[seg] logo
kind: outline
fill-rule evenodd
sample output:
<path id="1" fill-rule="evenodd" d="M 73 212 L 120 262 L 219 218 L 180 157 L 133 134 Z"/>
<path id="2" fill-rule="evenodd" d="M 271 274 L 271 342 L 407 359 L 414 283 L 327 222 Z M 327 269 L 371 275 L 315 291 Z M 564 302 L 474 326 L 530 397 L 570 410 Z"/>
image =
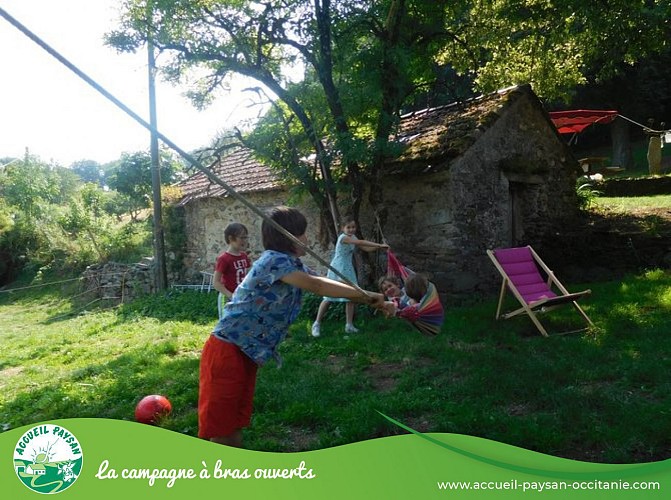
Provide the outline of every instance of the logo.
<path id="1" fill-rule="evenodd" d="M 70 487 L 77 479 L 81 472 L 83 461 L 83 456 L 80 444 L 74 435 L 65 428 L 50 424 L 41 424 L 29 430 L 21 436 L 16 445 L 14 452 L 14 466 L 17 476 L 25 486 L 36 492 L 46 494 L 60 493 Z"/>

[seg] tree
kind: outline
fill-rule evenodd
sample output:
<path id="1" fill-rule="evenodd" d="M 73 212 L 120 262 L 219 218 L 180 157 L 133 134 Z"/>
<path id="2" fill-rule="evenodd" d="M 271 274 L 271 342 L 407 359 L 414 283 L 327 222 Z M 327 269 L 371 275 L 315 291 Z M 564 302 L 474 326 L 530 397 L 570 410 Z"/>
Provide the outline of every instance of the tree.
<path id="1" fill-rule="evenodd" d="M 265 0 L 126 0 L 120 29 L 109 34 L 107 42 L 121 50 L 135 50 L 148 39 L 165 54 L 162 72 L 176 82 L 185 81 L 196 67 L 203 76 L 189 92 L 196 105 L 204 106 L 234 73 L 254 78 L 280 100 L 263 123 L 263 133 L 277 133 L 276 140 L 266 142 L 275 148 L 268 156 L 303 183 L 324 216 L 338 217 L 336 186 L 349 190 L 349 209 L 356 219 L 366 183 L 377 186 L 385 160 L 401 151 L 392 139 L 402 109 L 428 88 L 434 88 L 448 68 L 472 81 L 477 90 L 488 91 L 512 84 L 532 83 L 540 95 L 549 97 L 566 96 L 569 88 L 583 82 L 586 70 L 603 62 L 604 51 L 611 61 L 632 61 L 663 46 L 669 31 L 669 0 L 607 0 L 597 3 L 574 0 L 465 0 L 458 2 L 436 2 L 432 0 Z M 306 67 L 303 81 L 291 82 L 285 76 L 286 68 L 299 63 Z M 382 190 L 373 188 L 370 200 L 384 223 Z M 615 65 L 603 63 L 600 71 L 604 76 L 615 70 Z"/>
<path id="2" fill-rule="evenodd" d="M 588 2 L 577 0 L 474 0 L 469 3 L 468 22 L 462 36 L 463 43 L 447 45 L 440 60 L 454 62 L 459 71 L 473 74 L 478 90 L 488 92 L 511 84 L 531 83 L 538 95 L 550 99 L 568 99 L 573 89 L 586 83 L 588 74 L 593 73 L 597 79 L 607 79 L 619 72 L 622 62 L 632 64 L 649 54 L 663 51 L 668 43 L 671 26 L 669 19 L 671 4 L 666 0 L 606 0 L 598 2 Z"/>
<path id="3" fill-rule="evenodd" d="M 104 185 L 104 174 L 101 164 L 93 160 L 79 160 L 71 164 L 70 167 L 74 173 L 78 175 L 83 182 L 95 183 L 101 186 Z"/>
<path id="4" fill-rule="evenodd" d="M 6 166 L 0 174 L 0 192 L 8 204 L 17 207 L 27 218 L 36 218 L 40 217 L 48 204 L 61 202 L 69 198 L 77 189 L 75 176 L 67 169 L 42 162 L 39 158 L 27 153 L 22 160 L 12 162 Z"/>
<path id="5" fill-rule="evenodd" d="M 647 124 L 647 119 L 653 119 L 656 128 L 661 127 L 660 122 L 671 123 L 671 94 L 668 89 L 668 82 L 671 78 L 671 44 L 667 44 L 663 51 L 645 57 L 633 64 L 621 62 L 612 76 L 608 77 L 601 76 L 599 66 L 586 73 L 586 84 L 573 90 L 570 107 L 586 109 L 612 109 L 642 124 Z M 603 128 L 602 132 L 610 132 L 612 147 L 612 164 L 628 168 L 634 167 L 631 138 L 643 139 L 644 135 L 643 129 L 623 119 L 617 119 L 607 127 Z M 589 148 L 593 140 L 600 136 L 597 128 L 581 138 L 581 146 Z M 552 103 L 556 108 L 564 109 L 563 103 Z"/>
<path id="6" fill-rule="evenodd" d="M 369 131 L 377 129 L 382 140 L 375 143 L 375 151 L 384 151 L 388 138 L 385 134 L 393 124 L 387 113 L 376 113 L 381 96 L 377 86 L 366 83 L 372 74 L 363 72 L 363 80 L 353 79 L 345 69 L 358 66 L 353 49 L 360 44 L 368 45 L 375 36 L 388 38 L 384 62 L 388 72 L 396 68 L 394 51 L 400 40 L 414 42 L 412 35 L 400 39 L 402 19 L 409 30 L 414 25 L 435 24 L 436 16 L 424 14 L 427 9 L 440 13 L 430 1 L 419 2 L 422 16 L 408 18 L 404 0 L 386 1 L 378 8 L 375 2 L 343 1 L 334 4 L 329 0 L 309 2 L 305 0 L 259 2 L 247 1 L 185 1 L 151 2 L 128 0 L 121 29 L 108 35 L 108 42 L 121 50 L 136 50 L 149 36 L 156 47 L 175 56 L 161 69 L 176 81 L 194 67 L 207 67 L 207 74 L 191 92 L 194 101 L 202 106 L 233 72 L 256 79 L 279 98 L 289 119 L 298 125 L 304 138 L 300 143 L 309 145 L 314 153 L 314 163 L 295 161 L 308 155 L 302 150 L 290 155 L 301 179 L 315 179 L 307 188 L 325 217 L 330 212 L 332 219 L 338 219 L 335 186 L 340 179 L 350 188 L 351 211 L 356 218 L 362 199 L 365 175 L 362 165 L 371 155 L 362 144 L 371 139 Z M 396 73 L 390 76 L 374 75 L 373 81 L 395 81 L 400 84 L 387 86 L 387 106 L 393 114 L 408 90 Z M 306 79 L 293 86 L 283 76 L 283 69 L 299 61 L 306 66 Z M 371 120 L 383 120 L 382 126 L 371 126 Z M 336 222 L 330 229 L 332 240 L 336 234 Z M 355 94 L 342 98 L 343 91 Z M 387 9 L 395 14 L 387 16 Z"/>
<path id="7" fill-rule="evenodd" d="M 55 165 L 46 163 L 27 152 L 23 158 L 8 162 L 0 172 L 0 254 L 3 264 L 0 268 L 0 281 L 12 278 L 26 263 L 31 261 L 44 265 L 53 261 L 60 257 L 74 246 L 72 240 L 64 235 L 64 228 L 58 225 L 58 221 L 62 215 L 64 205 L 71 205 L 79 196 L 79 180 L 71 170 Z"/>
<path id="8" fill-rule="evenodd" d="M 124 153 L 111 172 L 108 179 L 110 187 L 126 197 L 129 204 L 128 209 L 132 219 L 136 220 L 141 210 L 150 207 L 152 189 L 151 172 L 151 157 L 147 151 L 131 153 Z M 180 166 L 172 154 L 165 150 L 161 152 L 160 173 L 162 185 L 173 183 L 174 177 Z"/>

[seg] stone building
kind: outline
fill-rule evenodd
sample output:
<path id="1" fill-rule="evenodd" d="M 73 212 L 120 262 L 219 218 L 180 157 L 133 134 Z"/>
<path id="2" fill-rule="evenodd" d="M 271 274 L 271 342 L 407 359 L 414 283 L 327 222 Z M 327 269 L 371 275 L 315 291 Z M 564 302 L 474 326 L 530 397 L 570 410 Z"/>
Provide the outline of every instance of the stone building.
<path id="1" fill-rule="evenodd" d="M 401 154 L 387 165 L 381 184 L 387 220 L 381 229 L 385 239 L 402 262 L 412 269 L 428 274 L 443 294 L 459 296 L 494 289 L 498 278 L 485 253 L 485 249 L 526 244 L 540 245 L 544 237 L 562 222 L 577 214 L 575 187 L 578 165 L 553 125 L 542 105 L 528 85 L 507 89 L 462 103 L 418 111 L 402 117 L 394 139 L 403 147 Z M 227 196 L 221 186 L 213 185 L 203 173 L 197 173 L 182 183 L 189 247 L 185 267 L 196 271 L 212 269 L 217 254 L 224 248 L 223 229 L 230 221 L 241 221 L 249 227 L 253 254 L 260 252 L 260 220 L 239 203 Z M 288 192 L 281 181 L 264 165 L 255 160 L 249 151 L 241 149 L 224 158 L 214 172 L 256 205 L 263 208 L 287 202 Z M 316 207 L 307 202 L 295 204 L 308 215 L 311 247 L 329 259 L 332 249 L 322 250 L 316 241 Z M 379 228 L 370 206 L 363 205 L 360 219 L 363 235 L 369 238 Z"/>

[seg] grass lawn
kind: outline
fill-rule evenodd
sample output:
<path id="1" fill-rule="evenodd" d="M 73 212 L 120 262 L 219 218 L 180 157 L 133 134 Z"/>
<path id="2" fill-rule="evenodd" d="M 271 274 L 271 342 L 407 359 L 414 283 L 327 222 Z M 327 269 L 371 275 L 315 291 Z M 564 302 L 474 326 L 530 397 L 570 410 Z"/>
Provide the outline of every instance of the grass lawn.
<path id="1" fill-rule="evenodd" d="M 253 423 L 244 435 L 248 449 L 285 452 L 318 449 L 405 432 L 378 415 L 377 410 L 419 431 L 466 434 L 483 437 L 553 455 L 589 461 L 635 463 L 671 458 L 671 339 L 668 322 L 671 306 L 671 273 L 652 271 L 613 282 L 589 284 L 594 293 L 583 304 L 597 327 L 585 333 L 542 338 L 526 318 L 494 322 L 495 296 L 472 306 L 448 309 L 443 331 L 435 339 L 422 336 L 404 322 L 375 317 L 359 306 L 361 334 L 343 337 L 341 321 L 327 321 L 318 340 L 309 337 L 310 311 L 305 311 L 281 349 L 285 363 L 280 370 L 272 363 L 259 371 Z M 0 429 L 5 430 L 46 420 L 74 417 L 95 417 L 132 420 L 135 404 L 144 395 L 161 392 L 172 400 L 173 414 L 160 425 L 195 437 L 197 430 L 198 363 L 200 350 L 217 316 L 215 294 L 184 292 L 149 297 L 118 308 L 81 313 L 67 298 L 78 293 L 70 284 L 0 294 Z M 578 316 L 568 309 L 551 313 L 550 331 L 564 326 Z"/>
<path id="2" fill-rule="evenodd" d="M 620 197 L 605 197 L 597 196 L 592 201 L 594 207 L 600 209 L 606 209 L 615 212 L 621 212 L 634 213 L 638 211 L 647 211 L 663 209 L 671 210 L 671 195 L 658 195 L 654 196 Z"/>

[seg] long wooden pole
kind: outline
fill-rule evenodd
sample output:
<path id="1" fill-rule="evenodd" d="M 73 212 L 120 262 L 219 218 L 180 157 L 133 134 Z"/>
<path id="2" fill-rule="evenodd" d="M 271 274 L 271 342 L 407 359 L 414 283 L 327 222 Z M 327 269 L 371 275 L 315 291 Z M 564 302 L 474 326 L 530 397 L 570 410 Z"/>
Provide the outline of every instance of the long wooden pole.
<path id="1" fill-rule="evenodd" d="M 156 133 L 157 127 L 156 95 L 155 86 L 155 75 L 156 69 L 154 47 L 150 41 L 147 45 L 148 57 L 148 89 L 150 120 L 150 144 L 152 183 L 153 213 L 153 242 L 155 265 L 155 282 L 157 290 L 167 290 L 167 274 L 165 254 L 164 231 L 162 217 L 161 183 L 159 149 L 158 137 Z"/>

